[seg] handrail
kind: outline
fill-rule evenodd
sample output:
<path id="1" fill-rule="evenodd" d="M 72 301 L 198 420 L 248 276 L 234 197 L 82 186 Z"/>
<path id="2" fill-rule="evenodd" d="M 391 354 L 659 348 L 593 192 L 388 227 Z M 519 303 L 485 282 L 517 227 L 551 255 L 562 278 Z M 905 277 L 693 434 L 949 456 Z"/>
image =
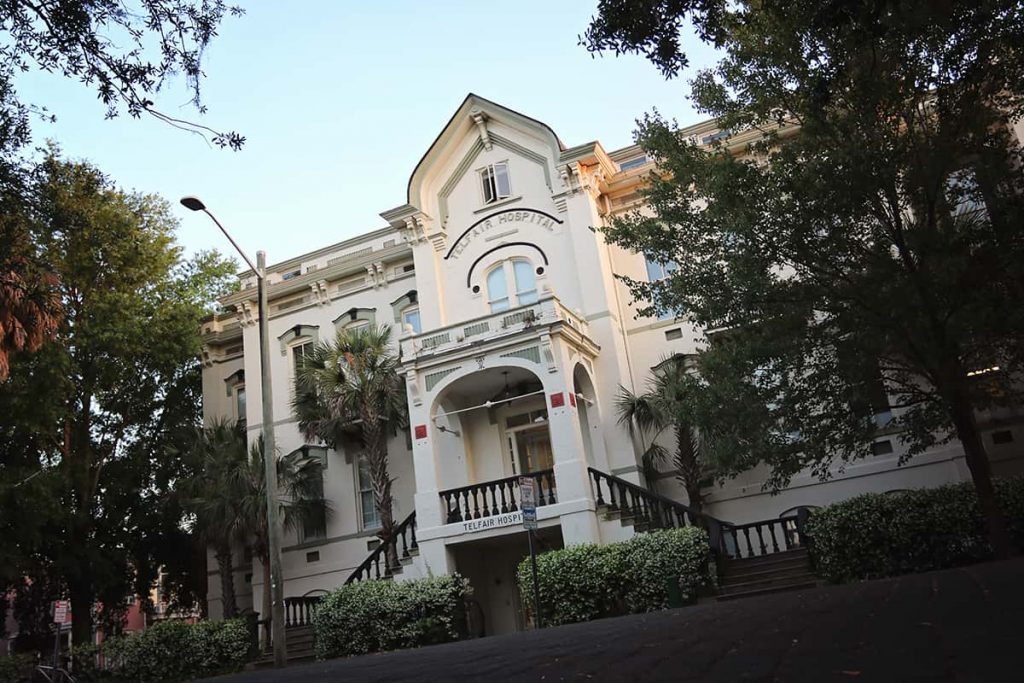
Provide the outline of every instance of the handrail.
<path id="1" fill-rule="evenodd" d="M 557 503 L 557 488 L 553 469 L 548 469 L 469 485 L 438 492 L 443 504 L 446 522 L 450 524 L 472 519 L 478 519 L 495 515 L 518 511 L 519 503 L 516 498 L 521 476 L 532 478 L 536 483 L 537 507 Z"/>
<path id="2" fill-rule="evenodd" d="M 732 525 L 680 502 L 656 493 L 636 484 L 593 468 L 588 468 L 595 493 L 595 502 L 599 505 L 607 505 L 609 509 L 620 511 L 625 515 L 634 517 L 655 528 L 680 528 L 688 526 L 695 526 L 705 529 L 709 536 L 709 542 L 713 551 L 731 554 L 724 543 L 723 530 Z M 607 485 L 609 500 L 605 500 L 602 481 Z"/>
<path id="3" fill-rule="evenodd" d="M 353 572 L 344 583 L 346 585 L 366 579 L 378 579 L 390 577 L 399 566 L 400 560 L 410 557 L 412 552 L 418 551 L 418 544 L 416 536 L 416 514 L 415 510 L 395 528 L 391 538 L 381 542 Z M 398 548 L 399 540 L 403 546 L 399 557 Z M 384 565 L 383 572 L 381 568 L 382 556 Z"/>

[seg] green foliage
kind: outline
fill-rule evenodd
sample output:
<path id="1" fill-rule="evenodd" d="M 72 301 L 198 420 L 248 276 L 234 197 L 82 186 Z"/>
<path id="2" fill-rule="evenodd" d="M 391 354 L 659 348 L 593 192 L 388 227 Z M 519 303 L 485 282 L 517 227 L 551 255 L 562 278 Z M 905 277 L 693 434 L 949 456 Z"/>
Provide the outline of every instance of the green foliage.
<path id="1" fill-rule="evenodd" d="M 365 581 L 346 585 L 326 596 L 317 609 L 313 618 L 316 654 L 321 659 L 416 647 L 455 641 L 465 636 L 465 598 L 470 590 L 467 580 L 457 575 L 447 575 L 404 582 L 386 581 Z"/>
<path id="2" fill-rule="evenodd" d="M 0 683 L 21 683 L 30 679 L 31 671 L 35 665 L 36 659 L 35 654 L 20 654 L 9 656 L 0 656 Z"/>
<path id="3" fill-rule="evenodd" d="M 707 476 L 699 435 L 693 428 L 697 418 L 692 408 L 699 404 L 692 395 L 699 390 L 699 381 L 694 376 L 685 355 L 667 357 L 656 368 L 645 393 L 637 395 L 620 386 L 616 401 L 619 424 L 627 429 L 631 437 L 638 437 L 645 448 L 641 458 L 648 480 L 667 457 L 667 450 L 657 441 L 667 432 L 671 432 L 676 445 L 672 460 L 676 475 L 686 489 L 689 506 L 699 511 L 703 508 L 702 480 Z"/>
<path id="4" fill-rule="evenodd" d="M 387 436 L 408 425 L 407 398 L 404 381 L 398 372 L 399 360 L 391 346 L 391 327 L 365 325 L 339 331 L 334 340 L 317 344 L 299 367 L 293 410 L 301 429 L 309 440 L 321 440 L 330 447 L 337 448 L 347 435 L 356 435 L 365 447 L 375 504 L 381 523 L 379 534 L 384 541 L 391 537 L 394 528 L 392 482 L 388 462 Z"/>
<path id="5" fill-rule="evenodd" d="M 604 545 L 578 545 L 541 554 L 537 558 L 538 587 L 545 625 L 558 625 L 632 613 L 648 612 L 668 607 L 671 594 L 676 584 L 684 602 L 693 602 L 702 588 L 711 585 L 709 546 L 706 532 L 693 527 L 638 534 L 628 541 Z M 526 612 L 533 613 L 533 586 L 531 565 L 528 557 L 518 567 L 518 582 Z"/>
<path id="6" fill-rule="evenodd" d="M 106 641 L 102 648 L 109 674 L 116 679 L 142 683 L 152 681 L 182 681 L 240 670 L 248 659 L 251 644 L 249 628 L 243 619 L 234 619 L 220 622 L 202 621 L 192 625 L 178 620 L 160 622 L 142 632 Z"/>
<path id="7" fill-rule="evenodd" d="M 767 463 L 770 488 L 780 488 L 806 468 L 825 479 L 846 462 L 867 456 L 878 429 L 873 414 L 892 404 L 892 422 L 909 458 L 955 437 L 962 443 L 982 502 L 993 543 L 1002 555 L 1009 549 L 992 496 L 988 462 L 974 415 L 980 408 L 1020 405 L 1024 354 L 1024 310 L 1015 304 L 1024 294 L 1024 242 L 1018 239 L 1024 216 L 1024 152 L 1011 127 L 1024 113 L 1024 27 L 1018 0 L 937 3 L 924 0 L 796 0 L 786 3 L 714 0 L 603 0 L 583 42 L 590 50 L 641 53 L 671 77 L 687 66 L 681 28 L 692 22 L 700 39 L 718 48 L 721 59 L 692 78 L 689 91 L 698 110 L 715 118 L 714 127 L 698 136 L 655 113 L 642 119 L 636 140 L 660 165 L 645 188 L 646 210 L 613 220 L 607 234 L 613 243 L 679 268 L 658 283 L 625 279 L 636 299 L 651 302 L 646 313 L 679 309 L 704 330 L 716 330 L 694 362 L 703 383 L 693 406 L 709 459 L 723 477 Z M 1000 370 L 973 377 L 971 371 L 994 367 Z"/>
<path id="8" fill-rule="evenodd" d="M 864 494 L 814 511 L 809 518 L 807 532 L 813 540 L 812 550 L 816 571 L 821 577 L 834 582 L 869 579 L 957 566 L 990 559 L 993 553 L 985 535 L 985 527 L 975 490 L 971 484 L 966 483 L 888 494 Z M 1024 550 L 1024 478 L 995 481 L 997 499 L 1007 516 L 1011 535 L 1018 549 Z"/>
<path id="9" fill-rule="evenodd" d="M 160 564 L 176 571 L 169 586 L 187 578 L 186 602 L 190 602 L 205 590 L 205 571 L 182 567 L 181 558 L 192 556 L 183 523 L 186 515 L 175 487 L 193 472 L 184 445 L 200 419 L 201 394 L 198 321 L 234 278 L 234 264 L 212 253 L 185 260 L 174 240 L 175 221 L 166 202 L 158 197 L 125 192 L 88 163 L 64 161 L 52 149 L 33 174 L 34 207 L 40 256 L 58 276 L 57 288 L 65 314 L 55 339 L 35 353 L 15 356 L 9 380 L 0 387 L 0 511 L 0 535 L 13 540 L 0 551 L 0 581 L 7 585 L 28 576 L 59 588 L 73 602 L 75 640 L 80 644 L 89 640 L 91 606 L 99 600 L 107 634 L 118 632 L 125 599 L 132 594 L 147 595 Z"/>

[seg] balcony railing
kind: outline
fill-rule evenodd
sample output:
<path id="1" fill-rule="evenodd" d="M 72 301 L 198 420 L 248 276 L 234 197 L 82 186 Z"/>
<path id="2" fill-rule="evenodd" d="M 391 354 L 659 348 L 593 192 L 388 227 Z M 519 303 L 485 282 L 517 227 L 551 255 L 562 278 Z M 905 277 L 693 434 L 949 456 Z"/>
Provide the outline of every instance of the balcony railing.
<path id="1" fill-rule="evenodd" d="M 519 488 L 519 475 L 507 478 L 465 486 L 440 492 L 447 523 L 454 523 L 518 511 L 521 506 L 521 494 Z M 557 493 L 553 470 L 547 469 L 522 475 L 534 479 L 538 507 L 557 503 Z"/>
<path id="2" fill-rule="evenodd" d="M 588 326 L 586 320 L 563 305 L 554 295 L 549 293 L 543 296 L 535 303 L 467 320 L 418 335 L 405 338 L 401 341 L 403 358 L 427 354 L 435 354 L 467 346 L 486 340 L 562 323 L 584 335 L 588 335 Z"/>

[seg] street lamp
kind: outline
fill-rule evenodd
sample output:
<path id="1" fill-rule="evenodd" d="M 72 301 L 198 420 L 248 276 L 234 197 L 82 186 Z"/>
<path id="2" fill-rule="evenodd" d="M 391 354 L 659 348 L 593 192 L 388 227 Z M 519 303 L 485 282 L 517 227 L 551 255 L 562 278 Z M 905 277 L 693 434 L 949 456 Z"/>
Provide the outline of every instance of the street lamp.
<path id="1" fill-rule="evenodd" d="M 271 629 L 275 667 L 284 667 L 287 659 L 284 622 L 283 578 L 281 568 L 281 543 L 277 504 L 276 444 L 274 432 L 270 367 L 269 359 L 266 272 L 266 252 L 258 251 L 255 265 L 223 226 L 198 197 L 186 196 L 180 200 L 181 204 L 192 211 L 202 211 L 213 221 L 256 275 L 257 279 L 262 410 L 262 429 L 264 440 L 264 457 L 271 585 Z"/>

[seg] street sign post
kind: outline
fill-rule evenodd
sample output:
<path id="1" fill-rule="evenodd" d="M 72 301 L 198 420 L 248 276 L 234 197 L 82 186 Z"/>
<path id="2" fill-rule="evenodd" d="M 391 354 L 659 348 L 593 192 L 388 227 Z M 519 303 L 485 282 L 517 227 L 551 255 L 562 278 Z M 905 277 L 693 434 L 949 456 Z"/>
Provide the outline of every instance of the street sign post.
<path id="1" fill-rule="evenodd" d="M 527 532 L 531 565 L 534 599 L 534 609 L 537 628 L 542 628 L 543 624 L 540 609 L 539 589 L 537 573 L 536 554 L 534 539 L 534 533 L 537 528 L 536 504 L 537 500 L 534 478 L 529 477 L 520 477 L 519 481 L 520 495 L 520 506 L 523 518 L 523 525 Z"/>
<path id="2" fill-rule="evenodd" d="M 60 638 L 63 626 L 68 620 L 68 613 L 70 609 L 70 603 L 66 600 L 58 600 L 53 602 L 53 622 L 55 626 L 55 637 L 53 659 L 53 667 L 59 667 Z"/>

